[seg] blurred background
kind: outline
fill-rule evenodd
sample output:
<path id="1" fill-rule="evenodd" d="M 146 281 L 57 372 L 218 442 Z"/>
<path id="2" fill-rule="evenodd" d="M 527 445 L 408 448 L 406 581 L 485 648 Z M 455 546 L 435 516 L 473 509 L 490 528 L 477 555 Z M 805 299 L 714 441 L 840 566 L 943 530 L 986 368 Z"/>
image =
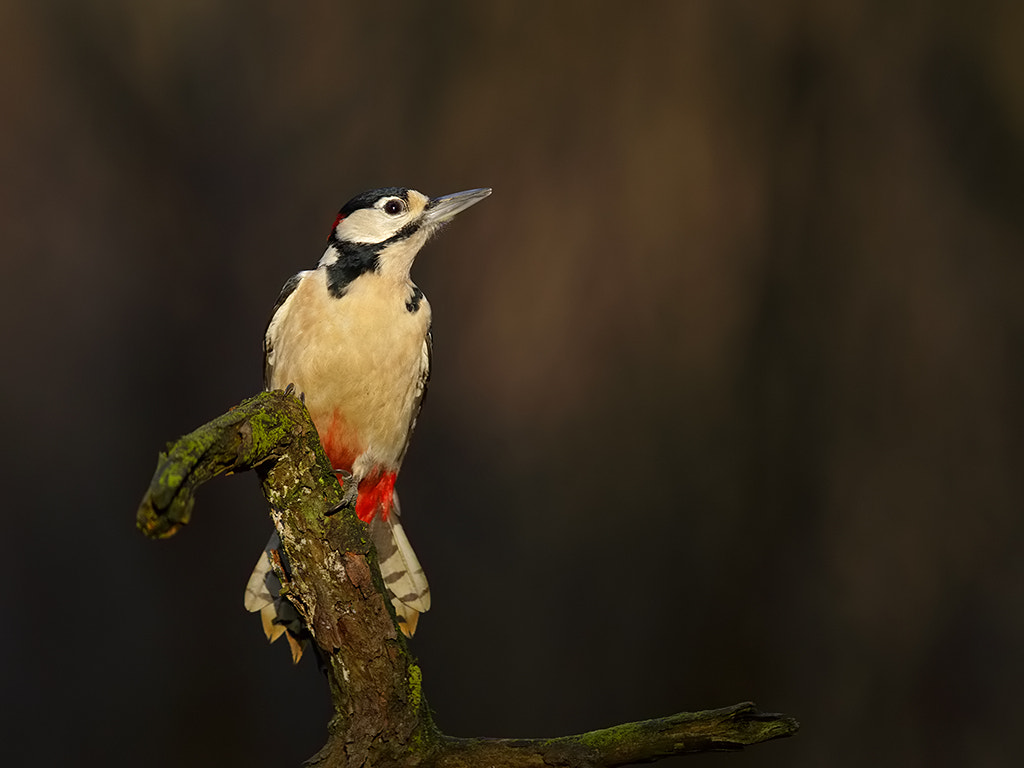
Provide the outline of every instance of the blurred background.
<path id="1" fill-rule="evenodd" d="M 271 527 L 254 476 L 226 478 L 203 489 L 190 527 L 168 542 L 147 541 L 134 528 L 134 513 L 163 446 L 260 389 L 262 332 L 283 281 L 318 261 L 337 208 L 364 189 L 401 184 L 435 195 L 486 185 L 495 191 L 425 249 L 413 272 L 434 306 L 435 365 L 430 395 L 400 481 L 407 529 L 430 577 L 435 602 L 413 643 L 438 724 L 451 735 L 548 736 L 747 700 L 802 721 L 799 737 L 704 761 L 747 766 L 1017 766 L 1024 656 L 1024 301 L 1024 4 L 894 2 L 403 3 L 6 0 L 0 4 L 0 249 L 7 596 L 2 627 L 3 750 L 10 765 L 297 765 L 323 745 L 330 700 L 314 663 L 292 668 L 286 646 L 267 646 L 257 619 L 242 610 L 243 586 Z"/>

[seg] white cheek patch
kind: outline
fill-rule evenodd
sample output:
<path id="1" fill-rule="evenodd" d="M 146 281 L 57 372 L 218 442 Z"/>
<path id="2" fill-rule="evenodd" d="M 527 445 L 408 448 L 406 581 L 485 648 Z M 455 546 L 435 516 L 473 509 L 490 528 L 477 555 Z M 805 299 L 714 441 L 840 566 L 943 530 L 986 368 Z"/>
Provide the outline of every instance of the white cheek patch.
<path id="1" fill-rule="evenodd" d="M 357 210 L 348 216 L 338 225 L 336 233 L 339 240 L 356 243 L 378 243 L 387 239 L 411 219 L 410 214 L 406 213 L 399 216 L 389 216 L 381 210 L 375 208 Z"/>

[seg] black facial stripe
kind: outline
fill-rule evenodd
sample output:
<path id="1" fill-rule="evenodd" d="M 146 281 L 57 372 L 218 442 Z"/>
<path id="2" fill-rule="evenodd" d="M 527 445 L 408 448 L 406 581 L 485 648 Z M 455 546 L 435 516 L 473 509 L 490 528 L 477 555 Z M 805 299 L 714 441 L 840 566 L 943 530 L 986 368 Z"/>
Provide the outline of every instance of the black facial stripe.
<path id="1" fill-rule="evenodd" d="M 418 217 L 416 220 L 410 222 L 397 231 L 395 234 L 380 244 L 382 248 L 394 243 L 412 236 L 421 228 L 421 221 Z"/>
<path id="2" fill-rule="evenodd" d="M 413 285 L 412 288 L 412 294 L 406 303 L 406 307 L 409 312 L 415 314 L 419 309 L 421 301 L 424 296 L 423 292 L 417 286 Z"/>

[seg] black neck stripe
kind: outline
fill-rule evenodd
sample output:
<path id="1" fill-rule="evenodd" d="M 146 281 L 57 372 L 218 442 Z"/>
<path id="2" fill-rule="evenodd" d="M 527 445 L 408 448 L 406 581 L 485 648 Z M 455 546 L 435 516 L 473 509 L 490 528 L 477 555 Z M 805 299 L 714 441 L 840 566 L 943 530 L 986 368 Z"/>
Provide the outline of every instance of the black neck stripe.
<path id="1" fill-rule="evenodd" d="M 346 293 L 349 284 L 366 272 L 375 271 L 379 268 L 379 244 L 362 244 L 339 241 L 333 233 L 329 243 L 338 251 L 338 257 L 335 262 L 327 266 L 328 284 L 329 291 L 334 298 L 341 298 Z"/>
<path id="2" fill-rule="evenodd" d="M 379 271 L 380 263 L 379 254 L 391 245 L 411 237 L 419 230 L 421 225 L 419 219 L 405 225 L 389 238 L 378 243 L 355 243 L 338 239 L 336 231 L 332 231 L 328 243 L 337 250 L 339 255 L 336 261 L 327 267 L 328 277 L 328 287 L 332 296 L 339 298 L 345 294 L 349 285 L 362 274 L 372 271 Z"/>

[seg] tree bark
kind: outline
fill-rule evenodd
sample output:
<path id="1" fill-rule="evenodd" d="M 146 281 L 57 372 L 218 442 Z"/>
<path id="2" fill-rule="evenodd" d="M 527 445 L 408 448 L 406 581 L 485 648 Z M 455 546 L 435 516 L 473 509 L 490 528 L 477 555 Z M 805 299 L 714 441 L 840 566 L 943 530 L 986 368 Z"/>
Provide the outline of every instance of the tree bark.
<path id="1" fill-rule="evenodd" d="M 398 627 L 366 528 L 349 506 L 331 514 L 342 499 L 341 491 L 303 402 L 286 392 L 263 392 L 172 444 L 159 457 L 157 469 L 137 513 L 137 525 L 148 537 L 168 538 L 190 521 L 196 487 L 216 476 L 254 469 L 258 474 L 282 543 L 274 565 L 284 593 L 301 615 L 325 669 L 334 708 L 325 747 L 307 763 L 322 768 L 366 766 L 416 766 L 446 768 L 477 766 L 616 766 L 694 752 L 739 749 L 747 745 L 794 734 L 799 726 L 791 717 L 759 713 L 751 703 L 623 725 L 574 736 L 551 739 L 466 739 L 444 736 L 434 725 L 422 689 L 421 674 Z"/>

